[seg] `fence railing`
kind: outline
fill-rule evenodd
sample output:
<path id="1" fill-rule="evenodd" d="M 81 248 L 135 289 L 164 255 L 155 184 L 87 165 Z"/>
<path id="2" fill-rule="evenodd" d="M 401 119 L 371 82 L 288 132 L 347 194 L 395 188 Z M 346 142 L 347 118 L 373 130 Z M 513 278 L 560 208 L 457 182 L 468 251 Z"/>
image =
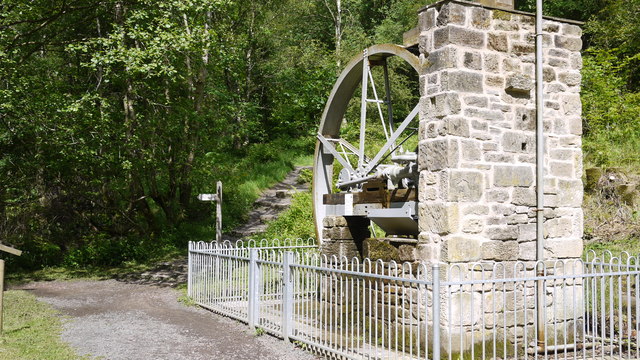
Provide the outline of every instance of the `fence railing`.
<path id="1" fill-rule="evenodd" d="M 638 315 L 640 311 L 640 259 L 626 254 L 616 257 L 609 253 L 598 256 L 592 252 L 583 260 L 562 260 L 543 262 L 482 263 L 446 265 L 413 264 L 328 257 L 319 254 L 307 242 L 270 243 L 232 244 L 189 243 L 189 295 L 201 306 L 236 319 L 307 348 L 336 357 L 367 359 L 399 358 L 404 359 L 638 359 L 640 355 Z"/>

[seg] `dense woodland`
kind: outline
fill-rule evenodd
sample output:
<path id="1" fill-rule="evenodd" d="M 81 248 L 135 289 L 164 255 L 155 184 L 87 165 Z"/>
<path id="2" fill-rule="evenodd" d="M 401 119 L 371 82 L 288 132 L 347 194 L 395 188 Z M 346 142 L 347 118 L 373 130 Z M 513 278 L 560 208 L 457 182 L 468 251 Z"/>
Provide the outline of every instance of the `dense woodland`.
<path id="1" fill-rule="evenodd" d="M 417 10 L 429 0 L 5 0 L 0 3 L 0 240 L 27 251 L 23 258 L 11 261 L 13 267 L 34 268 L 62 264 L 67 266 L 116 265 L 128 260 L 145 260 L 183 246 L 190 237 L 202 233 L 210 236 L 211 205 L 196 202 L 196 193 L 211 190 L 216 179 L 225 181 L 225 223 L 228 230 L 240 221 L 260 189 L 290 170 L 294 156 L 311 153 L 318 120 L 326 97 L 342 65 L 368 45 L 387 42 L 401 43 L 402 33 L 417 24 Z M 544 14 L 584 21 L 583 105 L 586 161 L 593 165 L 637 167 L 640 161 L 640 0 L 546 0 Z M 533 11 L 534 0 L 517 3 L 519 9 Z"/>

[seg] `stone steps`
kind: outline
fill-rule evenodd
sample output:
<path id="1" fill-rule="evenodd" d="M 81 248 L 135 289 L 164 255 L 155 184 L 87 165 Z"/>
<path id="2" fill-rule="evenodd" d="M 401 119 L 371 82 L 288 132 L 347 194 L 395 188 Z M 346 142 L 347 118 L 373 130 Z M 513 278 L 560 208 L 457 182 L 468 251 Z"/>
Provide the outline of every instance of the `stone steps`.
<path id="1" fill-rule="evenodd" d="M 289 173 L 285 179 L 271 188 L 264 191 L 262 195 L 254 202 L 254 208 L 250 213 L 246 223 L 236 228 L 231 234 L 233 238 L 224 237 L 226 239 L 233 240 L 252 236 L 265 231 L 269 222 L 275 220 L 281 212 L 289 208 L 291 204 L 291 198 L 294 193 L 305 191 L 309 188 L 309 184 L 299 184 L 298 179 L 302 170 L 306 168 L 310 170 L 310 167 L 298 167 Z"/>

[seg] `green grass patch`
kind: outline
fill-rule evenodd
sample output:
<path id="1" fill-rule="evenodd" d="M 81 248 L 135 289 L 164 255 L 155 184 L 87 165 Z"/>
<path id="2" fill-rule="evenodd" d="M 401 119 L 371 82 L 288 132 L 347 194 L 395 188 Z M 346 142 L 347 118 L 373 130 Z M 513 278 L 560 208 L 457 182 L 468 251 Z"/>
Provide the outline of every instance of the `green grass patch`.
<path id="1" fill-rule="evenodd" d="M 315 233 L 313 220 L 312 195 L 310 191 L 295 193 L 293 196 L 291 206 L 286 210 L 276 219 L 269 223 L 265 233 L 257 234 L 252 238 L 257 239 L 284 239 L 288 238 L 293 239 L 301 238 L 304 239 L 315 238 Z"/>
<path id="2" fill-rule="evenodd" d="M 57 312 L 47 305 L 37 301 L 33 295 L 25 291 L 10 290 L 5 292 L 4 303 L 5 307 L 4 312 L 4 333 L 0 340 L 0 360 L 13 360 L 22 359 L 26 360 L 45 359 L 53 360 L 58 359 L 81 359 L 70 346 L 61 341 L 60 336 L 62 329 L 62 324 Z"/>

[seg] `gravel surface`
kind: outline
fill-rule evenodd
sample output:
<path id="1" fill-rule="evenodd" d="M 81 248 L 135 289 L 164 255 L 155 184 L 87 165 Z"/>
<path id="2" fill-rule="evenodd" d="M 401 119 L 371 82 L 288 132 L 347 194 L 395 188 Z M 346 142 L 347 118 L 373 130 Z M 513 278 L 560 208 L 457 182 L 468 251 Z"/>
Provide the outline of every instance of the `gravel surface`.
<path id="1" fill-rule="evenodd" d="M 65 322 L 62 337 L 81 354 L 115 360 L 124 359 L 195 359 L 319 359 L 317 357 L 269 335 L 258 336 L 245 325 L 194 306 L 186 306 L 178 302 L 179 292 L 169 288 L 119 282 L 115 280 L 101 281 L 84 281 L 71 281 L 38 282 L 20 286 L 19 289 L 30 291 L 42 301 L 48 303 L 69 317 Z"/>

